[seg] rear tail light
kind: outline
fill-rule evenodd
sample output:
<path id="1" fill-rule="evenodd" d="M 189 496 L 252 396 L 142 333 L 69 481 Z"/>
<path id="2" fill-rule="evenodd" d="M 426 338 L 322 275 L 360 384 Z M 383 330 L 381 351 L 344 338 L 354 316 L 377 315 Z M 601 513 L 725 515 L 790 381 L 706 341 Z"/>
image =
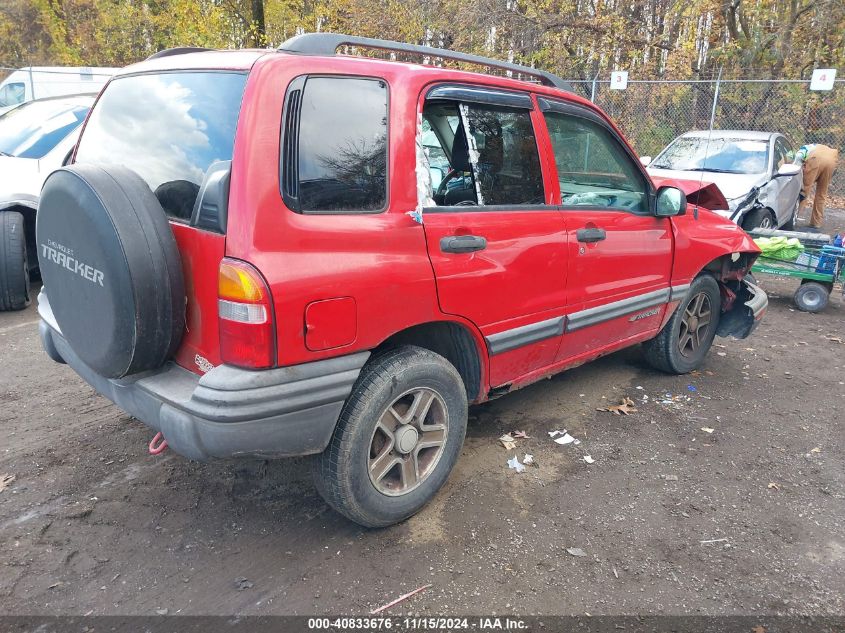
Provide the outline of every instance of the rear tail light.
<path id="1" fill-rule="evenodd" d="M 218 310 L 221 358 L 224 363 L 241 367 L 254 369 L 272 367 L 275 363 L 275 342 L 272 305 L 269 289 L 260 273 L 248 263 L 226 258 L 220 264 L 218 279 Z"/>

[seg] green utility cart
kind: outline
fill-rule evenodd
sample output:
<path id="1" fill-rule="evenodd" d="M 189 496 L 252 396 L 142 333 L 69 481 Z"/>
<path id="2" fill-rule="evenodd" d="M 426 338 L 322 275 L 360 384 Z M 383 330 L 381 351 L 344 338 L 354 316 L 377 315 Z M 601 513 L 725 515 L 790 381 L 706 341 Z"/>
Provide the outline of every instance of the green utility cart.
<path id="1" fill-rule="evenodd" d="M 776 230 L 756 229 L 750 232 L 753 238 L 774 237 L 797 238 L 802 244 L 795 258 L 785 258 L 764 254 L 759 257 L 752 269 L 753 273 L 799 278 L 801 282 L 793 297 L 795 304 L 800 310 L 814 313 L 822 310 L 827 306 L 830 295 L 838 284 L 841 292 L 845 293 L 843 283 L 845 272 L 845 248 L 833 246 L 831 236 L 823 234 Z"/>

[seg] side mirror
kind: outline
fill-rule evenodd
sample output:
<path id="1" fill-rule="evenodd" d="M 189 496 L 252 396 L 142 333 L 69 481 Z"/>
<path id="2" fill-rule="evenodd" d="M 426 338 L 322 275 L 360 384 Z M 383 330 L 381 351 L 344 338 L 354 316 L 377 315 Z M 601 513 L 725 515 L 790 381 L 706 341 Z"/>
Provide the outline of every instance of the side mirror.
<path id="1" fill-rule="evenodd" d="M 784 163 L 778 170 L 774 177 L 787 177 L 794 176 L 801 172 L 801 166 L 793 163 Z"/>
<path id="2" fill-rule="evenodd" d="M 652 157 L 650 156 L 641 156 L 639 159 L 642 165 L 646 167 L 652 162 Z"/>
<path id="3" fill-rule="evenodd" d="M 685 193 L 676 187 L 661 187 L 657 192 L 654 215 L 658 217 L 672 217 L 684 214 L 686 210 L 687 202 Z"/>

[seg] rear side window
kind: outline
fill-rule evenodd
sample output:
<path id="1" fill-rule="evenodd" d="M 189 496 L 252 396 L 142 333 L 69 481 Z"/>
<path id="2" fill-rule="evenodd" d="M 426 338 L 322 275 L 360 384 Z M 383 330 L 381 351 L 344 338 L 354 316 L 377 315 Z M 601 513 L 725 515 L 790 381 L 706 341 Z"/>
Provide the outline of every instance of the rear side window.
<path id="1" fill-rule="evenodd" d="M 286 203 L 294 210 L 305 213 L 376 212 L 385 209 L 387 196 L 387 158 L 388 92 L 386 83 L 378 79 L 334 77 L 309 77 L 291 88 L 288 93 L 283 158 L 283 185 Z"/>
<path id="2" fill-rule="evenodd" d="M 545 117 L 552 144 L 560 185 L 563 207 L 592 207 L 622 209 L 637 212 L 648 211 L 647 185 L 641 173 L 621 145 L 606 127 L 587 119 L 555 112 L 546 112 Z"/>
<path id="3" fill-rule="evenodd" d="M 168 216 L 182 220 L 189 220 L 206 172 L 214 162 L 232 160 L 235 134 L 246 78 L 244 73 L 191 71 L 128 76 L 113 80 L 106 89 L 91 113 L 78 147 L 75 162 L 121 164 L 135 171 L 145 180 L 156 195 Z"/>
<path id="4" fill-rule="evenodd" d="M 545 196 L 538 150 L 529 110 L 472 103 L 463 104 L 446 101 L 434 101 L 426 104 L 423 114 L 422 141 L 432 179 L 432 197 L 437 206 L 488 206 L 545 204 Z"/>
<path id="5" fill-rule="evenodd" d="M 468 104 L 465 109 L 469 125 L 470 147 L 474 144 L 477 152 L 477 175 L 480 193 L 485 205 L 518 205 L 543 204 L 545 200 L 538 150 L 529 112 L 525 110 Z"/>

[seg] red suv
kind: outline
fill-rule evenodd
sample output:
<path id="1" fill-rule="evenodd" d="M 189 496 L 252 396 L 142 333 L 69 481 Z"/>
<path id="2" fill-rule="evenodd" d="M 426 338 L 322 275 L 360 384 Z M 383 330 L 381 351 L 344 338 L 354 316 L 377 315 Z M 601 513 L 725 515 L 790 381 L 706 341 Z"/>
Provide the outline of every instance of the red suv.
<path id="1" fill-rule="evenodd" d="M 290 39 L 278 52 L 170 50 L 124 70 L 106 86 L 85 124 L 72 164 L 53 173 L 44 185 L 37 218 L 38 255 L 45 286 L 38 300 L 43 347 L 54 360 L 67 363 L 99 392 L 163 435 L 170 447 L 189 458 L 314 455 L 316 485 L 331 506 L 366 527 L 390 525 L 417 512 L 443 484 L 461 451 L 468 407 L 627 346 L 642 342 L 646 358 L 660 370 L 682 374 L 700 366 L 715 336 L 747 337 L 765 311 L 767 296 L 746 277 L 759 249 L 739 227 L 703 208 L 720 193 L 697 182 L 652 182 L 614 124 L 591 103 L 567 91 L 565 81 L 542 71 L 449 51 L 329 34 L 309 34 Z M 338 53 L 353 52 L 366 48 L 484 65 L 507 73 L 503 77 Z"/>

